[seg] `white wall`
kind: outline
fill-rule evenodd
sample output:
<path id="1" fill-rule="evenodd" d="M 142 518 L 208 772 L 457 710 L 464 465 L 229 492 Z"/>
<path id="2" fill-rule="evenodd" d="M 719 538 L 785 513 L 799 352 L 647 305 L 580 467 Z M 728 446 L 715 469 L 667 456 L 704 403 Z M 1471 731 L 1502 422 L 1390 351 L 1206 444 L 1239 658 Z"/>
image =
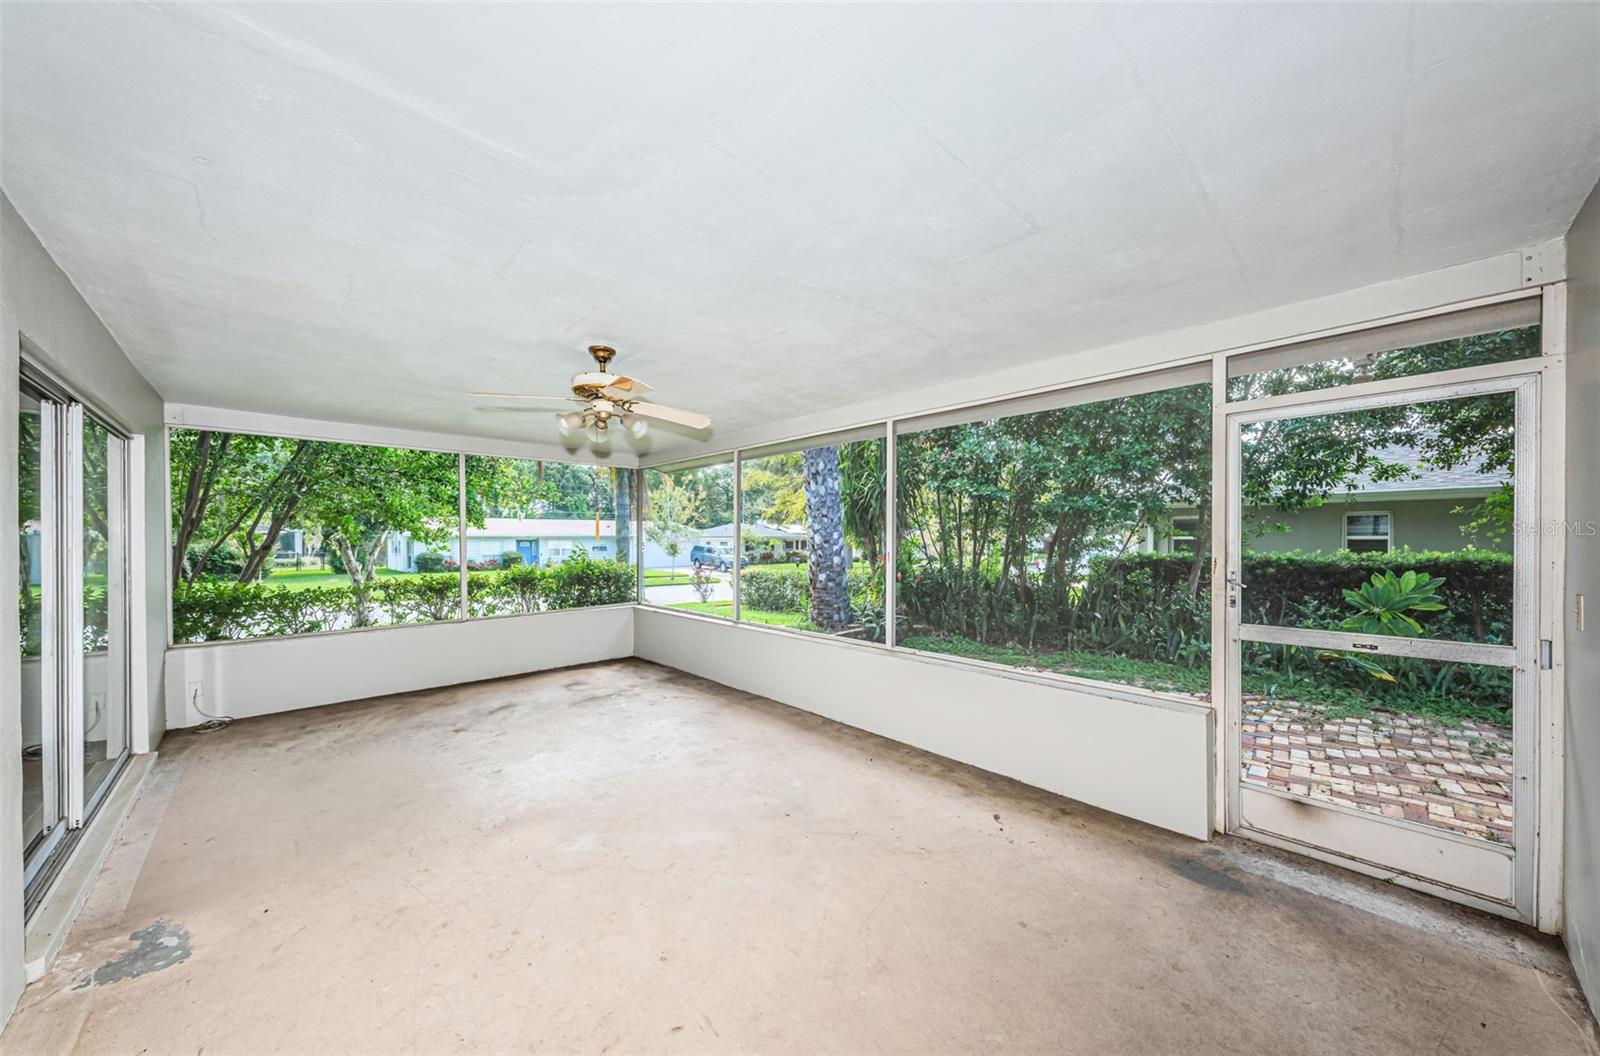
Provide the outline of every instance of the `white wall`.
<path id="1" fill-rule="evenodd" d="M 1600 538 L 1588 527 L 1570 533 L 1567 540 L 1566 643 L 1565 658 L 1567 676 L 1564 899 L 1564 938 L 1592 1009 L 1600 1010 Z M 1568 461 L 1567 520 L 1578 526 L 1600 526 L 1600 472 L 1596 460 L 1600 444 L 1600 354 L 1600 190 L 1595 189 L 1580 212 L 1568 238 Z M 1584 595 L 1587 609 L 1584 629 L 1578 631 L 1573 611 L 1577 594 Z"/>
<path id="2" fill-rule="evenodd" d="M 17 380 L 20 344 L 24 338 L 39 350 L 42 365 L 144 439 L 144 473 L 133 494 L 164 496 L 165 453 L 162 441 L 162 400 L 125 357 L 120 347 L 6 198 L 0 193 L 0 435 L 5 439 L 0 454 L 0 505 L 7 524 L 17 524 L 16 484 L 18 393 Z M 8 805 L 0 813 L 0 1018 L 8 1014 L 23 984 L 22 873 L 21 820 L 11 805 L 20 800 L 20 720 L 15 705 L 21 691 L 16 606 L 0 604 L 0 640 L 10 644 L 0 652 L 0 802 Z M 142 523 L 144 583 L 134 583 L 134 622 L 146 630 L 143 655 L 135 658 L 135 671 L 145 673 L 143 698 L 148 707 L 152 744 L 160 735 L 165 721 L 159 690 L 166 621 L 163 512 L 160 500 L 148 503 Z M 18 590 L 16 561 L 0 561 L 0 597 L 16 598 Z"/>
<path id="3" fill-rule="evenodd" d="M 170 649 L 167 658 L 168 728 L 198 725 L 207 714 L 243 718 L 629 656 L 633 653 L 634 608 L 623 605 L 444 623 L 409 625 L 296 637 L 190 645 Z M 191 703 L 195 682 L 202 692 L 197 710 Z"/>
<path id="4" fill-rule="evenodd" d="M 863 645 L 754 627 L 687 614 L 640 608 L 634 620 L 635 655 L 774 700 L 1139 820 L 1197 838 L 1209 837 L 1213 719 L 1210 707 L 1182 702 L 1147 703 L 1114 698 Z"/>

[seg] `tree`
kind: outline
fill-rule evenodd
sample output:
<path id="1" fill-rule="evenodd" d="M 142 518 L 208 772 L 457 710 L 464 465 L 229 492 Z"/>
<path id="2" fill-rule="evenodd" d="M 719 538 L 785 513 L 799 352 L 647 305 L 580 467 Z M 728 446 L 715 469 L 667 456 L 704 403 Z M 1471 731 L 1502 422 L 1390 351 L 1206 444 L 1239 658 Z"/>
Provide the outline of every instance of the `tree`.
<path id="1" fill-rule="evenodd" d="M 802 452 L 794 451 L 746 461 L 742 468 L 742 517 L 745 524 L 766 523 L 783 526 L 802 522 L 806 516 L 807 498 L 803 481 Z"/>
<path id="2" fill-rule="evenodd" d="M 803 452 L 805 509 L 809 536 L 808 578 L 810 591 L 809 618 L 820 630 L 831 633 L 844 629 L 850 622 L 850 601 L 848 581 L 849 556 L 845 541 L 838 446 L 826 445 L 807 449 Z"/>
<path id="3" fill-rule="evenodd" d="M 609 471 L 611 478 L 615 516 L 615 540 L 618 562 L 629 563 L 633 562 L 632 509 L 632 494 L 635 477 L 634 470 L 614 468 Z"/>
<path id="4" fill-rule="evenodd" d="M 842 518 L 848 536 L 860 542 L 870 566 L 876 570 L 881 562 L 886 528 L 886 468 L 884 463 L 885 441 L 880 439 L 845 444 L 840 447 Z"/>
<path id="5" fill-rule="evenodd" d="M 370 596 L 378 564 L 393 533 L 405 533 L 425 545 L 454 539 L 459 519 L 457 473 L 457 456 L 445 453 L 337 443 L 324 451 L 320 485 L 307 495 L 306 517 L 323 528 L 324 539 L 337 550 L 356 598 L 356 626 L 370 623 Z M 475 459 L 477 479 L 469 474 L 467 495 L 492 491 L 489 479 L 501 470 L 492 459 Z"/>
<path id="6" fill-rule="evenodd" d="M 670 474 L 653 474 L 653 480 L 647 492 L 647 538 L 663 550 L 672 560 L 671 568 L 675 574 L 675 563 L 692 523 L 699 518 L 700 500 L 698 494 Z"/>
<path id="7" fill-rule="evenodd" d="M 238 579 L 244 583 L 259 577 L 268 565 L 281 534 L 320 479 L 316 471 L 322 456 L 335 445 L 321 442 L 215 432 L 174 429 L 170 453 L 173 496 L 183 496 L 174 506 L 172 573 L 175 586 L 192 583 L 201 576 L 211 556 L 232 541 L 245 557 Z"/>

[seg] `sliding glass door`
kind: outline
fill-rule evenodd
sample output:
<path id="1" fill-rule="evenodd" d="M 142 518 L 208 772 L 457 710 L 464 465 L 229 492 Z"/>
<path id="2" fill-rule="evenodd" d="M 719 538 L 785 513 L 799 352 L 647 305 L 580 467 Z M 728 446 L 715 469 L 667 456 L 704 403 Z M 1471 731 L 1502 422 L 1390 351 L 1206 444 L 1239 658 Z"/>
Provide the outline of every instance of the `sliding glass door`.
<path id="1" fill-rule="evenodd" d="M 45 379 L 24 376 L 19 385 L 18 531 L 20 690 L 18 701 L 22 742 L 24 864 L 30 907 L 128 756 L 130 712 L 127 437 Z"/>
<path id="2" fill-rule="evenodd" d="M 74 707 L 83 722 L 73 731 L 81 742 L 81 794 L 86 807 L 95 804 L 128 752 L 128 679 L 129 675 L 127 575 L 126 440 L 86 413 L 81 418 L 82 501 L 81 522 L 81 558 L 75 573 L 81 576 L 81 693 Z"/>

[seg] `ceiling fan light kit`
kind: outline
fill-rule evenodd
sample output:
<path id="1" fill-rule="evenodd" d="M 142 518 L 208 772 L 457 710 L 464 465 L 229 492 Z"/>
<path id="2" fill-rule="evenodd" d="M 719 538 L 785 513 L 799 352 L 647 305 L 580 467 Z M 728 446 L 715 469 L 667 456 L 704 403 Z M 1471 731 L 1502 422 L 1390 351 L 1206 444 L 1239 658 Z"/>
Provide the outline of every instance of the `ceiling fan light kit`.
<path id="1" fill-rule="evenodd" d="M 584 408 L 556 414 L 557 431 L 565 439 L 581 428 L 592 443 L 598 446 L 609 442 L 613 418 L 636 440 L 646 438 L 652 418 L 701 432 L 711 427 L 711 419 L 704 415 L 640 401 L 640 397 L 652 389 L 636 378 L 611 373 L 607 366 L 617 353 L 609 345 L 591 345 L 588 350 L 599 369 L 580 373 L 572 378 L 571 395 L 562 397 L 509 393 L 473 392 L 478 397 L 582 403 Z"/>

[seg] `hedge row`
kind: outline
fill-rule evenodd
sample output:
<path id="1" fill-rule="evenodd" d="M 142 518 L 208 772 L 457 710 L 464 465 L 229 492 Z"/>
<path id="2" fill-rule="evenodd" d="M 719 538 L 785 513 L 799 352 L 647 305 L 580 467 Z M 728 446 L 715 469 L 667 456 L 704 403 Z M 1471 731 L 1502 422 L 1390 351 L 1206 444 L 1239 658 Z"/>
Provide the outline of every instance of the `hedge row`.
<path id="1" fill-rule="evenodd" d="M 1078 584 L 1043 575 L 997 580 L 985 573 L 922 567 L 903 568 L 898 592 L 913 627 L 990 644 L 1018 644 L 1029 648 L 1098 650 L 1136 658 L 1200 665 L 1208 660 L 1210 633 L 1210 576 L 1202 574 L 1197 592 L 1188 591 L 1193 559 L 1186 555 L 1135 554 L 1117 560 L 1099 559 Z M 1331 627 L 1350 612 L 1342 590 L 1353 589 L 1379 571 L 1423 570 L 1446 581 L 1439 589 L 1444 611 L 1416 614 L 1430 637 L 1495 642 L 1507 641 L 1512 599 L 1512 558 L 1506 554 L 1472 551 L 1450 552 L 1398 551 L 1385 554 L 1309 554 L 1296 552 L 1247 554 L 1242 562 L 1245 621 L 1307 627 Z"/>
<path id="2" fill-rule="evenodd" d="M 1319 612 L 1347 611 L 1342 590 L 1357 587 L 1376 573 L 1420 570 L 1445 579 L 1438 591 L 1446 611 L 1417 615 L 1430 636 L 1481 641 L 1506 640 L 1511 619 L 1513 595 L 1513 557 L 1509 554 L 1491 551 L 1425 551 L 1399 550 L 1383 553 L 1245 552 L 1241 564 L 1246 621 L 1281 625 L 1304 625 Z M 1089 576 L 1113 584 L 1142 574 L 1147 568 L 1159 589 L 1186 588 L 1192 566 L 1188 555 L 1131 554 L 1115 566 L 1102 559 Z M 1202 590 L 1209 590 L 1210 575 L 1202 576 Z"/>
<path id="3" fill-rule="evenodd" d="M 174 641 L 189 642 L 296 635 L 371 625 L 429 622 L 457 619 L 460 606 L 460 582 L 457 574 L 422 574 L 376 579 L 361 597 L 352 585 L 287 589 L 260 582 L 244 584 L 207 579 L 175 591 L 173 605 Z M 500 572 L 468 573 L 469 613 L 475 617 L 623 603 L 635 601 L 635 571 L 631 565 L 576 555 L 553 568 L 519 567 Z"/>

